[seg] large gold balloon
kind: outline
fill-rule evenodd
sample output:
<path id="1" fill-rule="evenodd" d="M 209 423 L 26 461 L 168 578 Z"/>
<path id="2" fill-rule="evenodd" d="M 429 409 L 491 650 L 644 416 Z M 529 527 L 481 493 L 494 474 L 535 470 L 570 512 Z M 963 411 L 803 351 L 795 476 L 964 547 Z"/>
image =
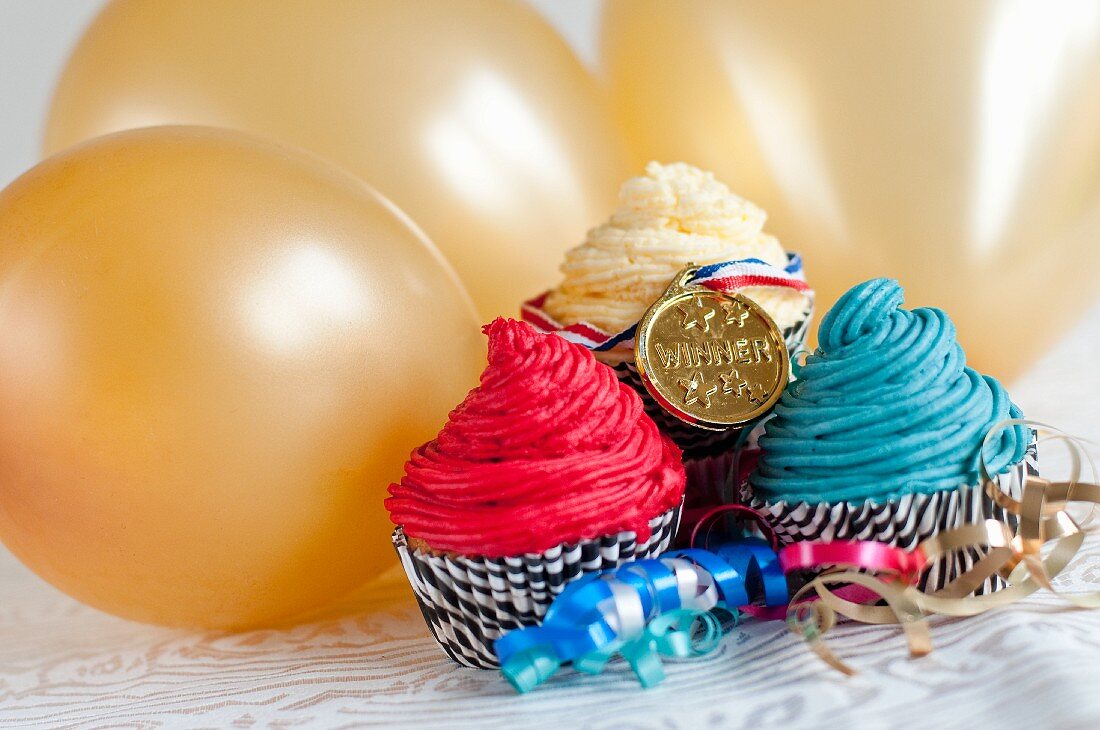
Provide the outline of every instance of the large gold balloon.
<path id="1" fill-rule="evenodd" d="M 853 282 L 881 274 L 900 278 L 912 303 L 940 305 L 954 317 L 969 356 L 982 369 L 1009 377 L 1040 356 L 1098 292 L 1100 226 L 1100 4 L 1090 0 L 1051 3 L 998 0 L 899 2 L 764 0 L 757 2 L 717 0 L 612 0 L 604 18 L 602 48 L 614 106 L 638 159 L 683 159 L 708 168 L 769 211 L 769 227 L 789 248 L 805 252 L 807 271 L 826 306 Z"/>
<path id="2" fill-rule="evenodd" d="M 308 155 L 231 131 L 166 126 L 103 137 L 44 161 L 0 193 L 0 539 L 35 572 L 81 601 L 121 616 L 164 624 L 235 628 L 268 623 L 320 605 L 362 583 L 394 562 L 383 496 L 413 446 L 431 437 L 477 377 L 484 350 L 472 305 L 444 260 L 401 214 L 354 177 Z"/>
<path id="3" fill-rule="evenodd" d="M 533 10 L 514 0 L 255 0 L 167 2 L 116 0 L 95 20 L 70 59 L 55 96 L 44 141 L 47 153 L 110 131 L 155 124 L 194 123 L 249 130 L 293 143 L 337 162 L 373 185 L 416 220 L 454 265 L 486 321 L 495 314 L 516 314 L 519 303 L 554 284 L 562 253 L 607 215 L 621 181 L 630 175 L 620 135 L 614 132 L 602 94 L 567 46 Z"/>

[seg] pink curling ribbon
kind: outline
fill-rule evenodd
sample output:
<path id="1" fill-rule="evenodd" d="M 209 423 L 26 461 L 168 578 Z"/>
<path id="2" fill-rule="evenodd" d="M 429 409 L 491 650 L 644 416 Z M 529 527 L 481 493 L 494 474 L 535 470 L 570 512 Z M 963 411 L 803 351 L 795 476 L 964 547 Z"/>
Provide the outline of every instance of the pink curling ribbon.
<path id="1" fill-rule="evenodd" d="M 892 572 L 908 583 L 915 583 L 927 562 L 924 553 L 919 547 L 912 551 L 873 541 L 827 542 L 826 543 L 800 542 L 792 544 L 782 549 L 779 554 L 780 564 L 785 573 L 800 569 L 812 569 L 839 564 L 877 572 Z"/>

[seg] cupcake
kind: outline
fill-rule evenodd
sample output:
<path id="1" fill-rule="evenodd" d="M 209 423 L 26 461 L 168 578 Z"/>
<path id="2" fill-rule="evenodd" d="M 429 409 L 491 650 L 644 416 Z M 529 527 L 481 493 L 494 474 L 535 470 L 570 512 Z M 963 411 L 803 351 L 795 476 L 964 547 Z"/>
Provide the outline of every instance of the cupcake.
<path id="1" fill-rule="evenodd" d="M 617 567 L 633 559 L 653 557 L 667 549 L 676 531 L 685 478 L 679 450 L 645 413 L 639 397 L 584 348 L 520 322 L 499 319 L 486 327 L 489 361 L 479 384 L 453 412 L 436 439 L 413 451 L 400 482 L 391 486 L 386 506 L 395 525 L 394 544 L 429 627 L 447 654 L 462 665 L 485 668 L 498 667 L 492 645 L 502 634 L 517 627 L 537 625 L 555 596 L 570 582 L 586 574 Z"/>
<path id="2" fill-rule="evenodd" d="M 1034 434 L 1024 426 L 1005 428 L 980 452 L 985 435 L 1002 421 L 1022 416 L 999 382 L 968 367 L 953 324 L 944 312 L 934 308 L 902 309 L 903 291 L 895 280 L 875 279 L 851 288 L 824 317 L 819 330 L 819 348 L 810 355 L 764 425 L 755 469 L 748 476 L 747 490 L 753 506 L 768 515 L 781 541 L 875 540 L 909 549 L 940 531 L 990 518 L 1014 525 L 1015 518 L 993 502 L 980 476 L 981 455 L 998 489 L 1019 500 L 1025 475 L 1037 473 Z M 924 588 L 937 590 L 971 567 L 983 553 L 974 549 L 943 558 L 925 573 Z M 990 581 L 982 590 L 999 588 L 999 581 Z"/>
<path id="3" fill-rule="evenodd" d="M 687 425 L 661 407 L 645 390 L 634 363 L 634 331 L 640 319 L 686 265 L 703 266 L 694 284 L 728 292 L 739 292 L 759 303 L 782 331 L 792 356 L 802 345 L 812 311 L 812 293 L 806 286 L 798 257 L 786 252 L 775 237 L 764 232 L 765 212 L 734 194 L 711 174 L 682 163 L 663 165 L 651 161 L 643 176 L 626 181 L 620 192 L 620 206 L 607 222 L 589 231 L 585 242 L 568 252 L 561 268 L 563 279 L 559 286 L 524 305 L 524 318 L 544 331 L 554 331 L 595 351 L 597 359 L 615 368 L 616 374 L 642 396 L 648 413 L 683 450 L 688 479 L 686 507 L 694 513 L 729 499 L 729 474 L 742 428 L 716 432 Z"/>

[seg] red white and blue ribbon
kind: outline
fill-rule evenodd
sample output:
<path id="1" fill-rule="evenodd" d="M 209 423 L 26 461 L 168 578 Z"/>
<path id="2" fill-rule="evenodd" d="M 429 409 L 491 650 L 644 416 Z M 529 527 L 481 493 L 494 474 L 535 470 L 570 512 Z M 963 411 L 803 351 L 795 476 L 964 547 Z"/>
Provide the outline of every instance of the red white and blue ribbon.
<path id="1" fill-rule="evenodd" d="M 793 290 L 812 300 L 813 292 L 806 283 L 801 257 L 791 252 L 785 269 L 777 267 L 755 258 L 702 265 L 687 283 L 730 294 L 752 287 L 767 287 Z M 637 322 L 617 333 L 609 333 L 587 322 L 564 325 L 553 319 L 543 308 L 550 291 L 524 303 L 521 310 L 522 319 L 541 331 L 554 333 L 594 351 L 608 351 L 616 348 L 633 349 Z"/>

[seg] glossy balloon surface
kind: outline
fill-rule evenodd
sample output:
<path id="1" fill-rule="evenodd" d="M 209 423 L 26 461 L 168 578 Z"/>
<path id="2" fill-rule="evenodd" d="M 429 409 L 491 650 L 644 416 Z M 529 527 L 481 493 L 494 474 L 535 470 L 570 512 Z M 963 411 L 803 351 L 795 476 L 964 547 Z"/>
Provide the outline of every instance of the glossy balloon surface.
<path id="1" fill-rule="evenodd" d="M 768 0 L 759 2 L 610 0 L 603 23 L 602 52 L 615 109 L 637 159 L 683 159 L 709 169 L 770 212 L 768 226 L 789 249 L 803 251 L 822 311 L 853 283 L 875 276 L 898 277 L 912 305 L 940 305 L 954 317 L 970 360 L 981 369 L 1008 378 L 1039 357 L 1096 296 L 1100 258 L 1100 5 L 1089 0 L 1048 3 L 1005 0 L 894 2 Z"/>
<path id="2" fill-rule="evenodd" d="M 611 210 L 620 182 L 629 176 L 620 135 L 614 131 L 599 88 L 551 27 L 524 3 L 511 0 L 251 0 L 174 2 L 119 0 L 108 5 L 78 45 L 58 85 L 46 132 L 46 152 L 110 131 L 165 123 L 196 123 L 258 132 L 315 152 L 359 175 L 411 215 L 454 265 L 486 322 L 496 314 L 515 315 L 521 302 L 556 284 L 561 255 Z"/>
<path id="3" fill-rule="evenodd" d="M 413 446 L 431 437 L 477 378 L 485 353 L 473 308 L 450 268 L 404 217 L 355 178 L 304 153 L 225 130 L 165 127 L 107 136 L 47 159 L 0 194 L 0 538 L 30 567 L 65 592 L 100 609 L 125 617 L 163 624 L 235 628 L 269 623 L 318 606 L 363 583 L 394 562 L 383 498 Z"/>

